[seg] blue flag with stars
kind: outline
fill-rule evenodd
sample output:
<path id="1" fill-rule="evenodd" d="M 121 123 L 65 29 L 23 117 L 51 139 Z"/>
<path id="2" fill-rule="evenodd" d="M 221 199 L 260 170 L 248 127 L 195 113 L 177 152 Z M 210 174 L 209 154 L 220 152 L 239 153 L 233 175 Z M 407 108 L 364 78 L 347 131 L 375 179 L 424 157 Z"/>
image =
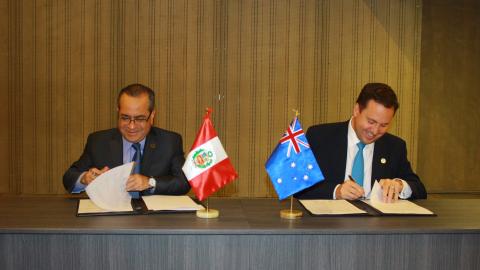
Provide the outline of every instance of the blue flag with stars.
<path id="1" fill-rule="evenodd" d="M 278 195 L 280 200 L 282 200 L 292 195 L 321 181 L 323 181 L 324 177 L 318 164 L 310 148 L 305 135 L 297 118 L 295 117 L 267 161 L 265 165 L 268 174 Z"/>

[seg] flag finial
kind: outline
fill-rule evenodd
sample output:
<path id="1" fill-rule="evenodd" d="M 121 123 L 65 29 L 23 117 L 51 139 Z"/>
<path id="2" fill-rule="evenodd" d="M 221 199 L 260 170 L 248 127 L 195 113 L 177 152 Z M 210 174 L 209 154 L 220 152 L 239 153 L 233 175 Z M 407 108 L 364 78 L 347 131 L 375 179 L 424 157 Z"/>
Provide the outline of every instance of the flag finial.
<path id="1" fill-rule="evenodd" d="M 300 114 L 298 110 L 296 109 L 292 109 L 293 112 L 295 112 L 295 117 L 298 117 Z"/>
<path id="2" fill-rule="evenodd" d="M 210 118 L 210 115 L 213 111 L 213 109 L 209 107 L 206 107 L 205 110 L 206 114 L 205 112 L 205 117 L 203 118 Z"/>

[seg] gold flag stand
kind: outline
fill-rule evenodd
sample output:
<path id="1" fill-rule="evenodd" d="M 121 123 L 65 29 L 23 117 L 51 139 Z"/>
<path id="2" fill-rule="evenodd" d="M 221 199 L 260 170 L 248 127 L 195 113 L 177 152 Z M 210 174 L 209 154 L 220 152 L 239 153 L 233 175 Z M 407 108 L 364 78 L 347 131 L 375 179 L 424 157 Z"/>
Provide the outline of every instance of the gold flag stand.
<path id="1" fill-rule="evenodd" d="M 202 218 L 210 219 L 211 218 L 217 218 L 219 215 L 219 211 L 215 209 L 210 209 L 208 204 L 209 200 L 209 198 L 207 198 L 206 203 L 206 209 L 198 210 L 196 212 L 197 217 Z"/>
<path id="2" fill-rule="evenodd" d="M 290 199 L 290 209 L 285 209 L 280 211 L 280 217 L 284 219 L 297 219 L 302 217 L 303 213 L 302 211 L 298 210 L 293 210 L 293 196 L 291 196 Z"/>

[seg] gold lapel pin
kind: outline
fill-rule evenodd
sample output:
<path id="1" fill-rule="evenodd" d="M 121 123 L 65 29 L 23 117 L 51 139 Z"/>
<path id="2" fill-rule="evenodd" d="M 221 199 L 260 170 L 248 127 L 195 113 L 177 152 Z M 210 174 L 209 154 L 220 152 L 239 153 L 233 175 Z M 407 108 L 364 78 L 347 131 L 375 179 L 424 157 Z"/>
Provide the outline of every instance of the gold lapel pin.
<path id="1" fill-rule="evenodd" d="M 385 158 L 381 158 L 380 162 L 383 164 L 386 164 L 387 160 Z"/>
<path id="2" fill-rule="evenodd" d="M 151 145 L 150 143 L 150 148 L 153 149 L 157 148 L 156 147 L 156 144 L 152 143 Z"/>

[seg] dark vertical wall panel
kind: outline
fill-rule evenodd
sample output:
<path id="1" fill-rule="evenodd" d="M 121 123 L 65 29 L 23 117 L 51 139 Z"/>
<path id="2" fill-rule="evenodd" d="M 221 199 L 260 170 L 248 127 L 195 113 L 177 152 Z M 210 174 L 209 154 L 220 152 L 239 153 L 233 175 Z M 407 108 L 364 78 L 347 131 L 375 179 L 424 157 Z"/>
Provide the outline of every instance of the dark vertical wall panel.
<path id="1" fill-rule="evenodd" d="M 13 160 L 9 155 L 15 147 L 16 141 L 16 137 L 14 125 L 16 118 L 16 114 L 10 114 L 10 105 L 15 103 L 15 97 L 10 89 L 18 88 L 17 84 L 18 82 L 18 69 L 16 56 L 11 48 L 16 47 L 18 38 L 16 36 L 19 31 L 11 25 L 16 25 L 17 15 L 16 16 L 17 6 L 4 0 L 0 5 L 0 34 L 0 60 L 2 64 L 0 67 L 0 80 L 6 89 L 1 92 L 0 107 L 0 115 L 4 115 L 3 126 L 0 130 L 0 159 L 4 162 L 0 162 L 0 170 L 3 172 L 4 180 L 0 182 L 0 193 L 6 193 L 11 192 L 13 193 L 17 190 L 11 186 L 11 179 L 15 178 L 16 166 Z"/>
<path id="2" fill-rule="evenodd" d="M 479 130 L 480 114 L 478 107 L 480 101 L 478 67 L 480 60 L 480 34 L 479 30 L 480 22 L 480 2 L 472 0 L 452 1 L 435 1 L 425 0 L 423 6 L 423 13 L 421 58 L 421 88 L 420 97 L 421 105 L 419 113 L 420 117 L 419 138 L 418 142 L 419 154 L 418 171 L 423 175 L 428 188 L 432 192 L 480 192 L 480 186 L 476 177 L 480 172 L 479 162 L 480 158 Z"/>

